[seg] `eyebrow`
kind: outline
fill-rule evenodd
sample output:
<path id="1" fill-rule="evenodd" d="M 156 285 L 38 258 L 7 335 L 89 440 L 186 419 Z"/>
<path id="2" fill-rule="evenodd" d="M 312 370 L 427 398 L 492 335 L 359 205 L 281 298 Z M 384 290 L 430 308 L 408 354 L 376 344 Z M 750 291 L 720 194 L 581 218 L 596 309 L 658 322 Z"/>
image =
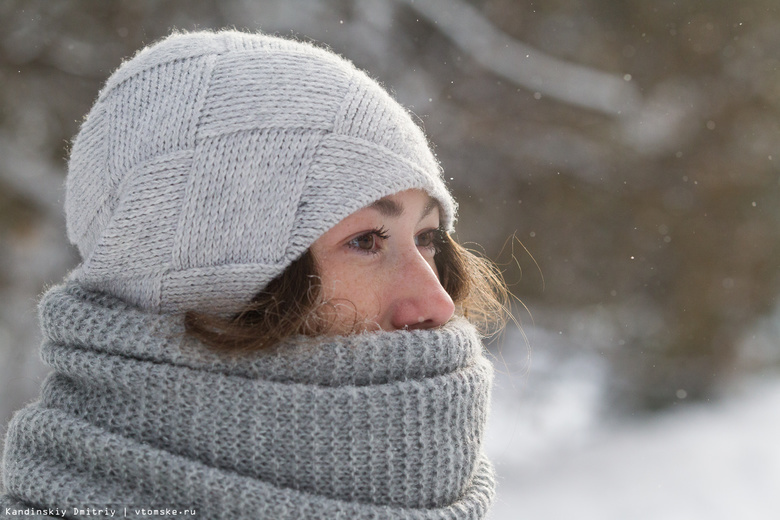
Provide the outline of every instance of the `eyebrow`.
<path id="1" fill-rule="evenodd" d="M 403 212 L 403 208 L 401 205 L 390 199 L 382 198 L 372 203 L 367 207 L 377 210 L 382 216 L 395 218 L 401 216 Z"/>
<path id="2" fill-rule="evenodd" d="M 420 218 L 420 221 L 427 216 L 435 209 L 440 209 L 439 202 L 433 198 L 429 196 L 428 201 L 426 205 Z"/>
<path id="3" fill-rule="evenodd" d="M 386 217 L 396 218 L 402 215 L 404 211 L 404 207 L 391 199 L 383 198 L 372 203 L 367 207 L 377 210 L 382 215 Z M 434 209 L 439 208 L 439 203 L 432 197 L 428 196 L 428 201 L 422 212 L 420 219 L 421 220 L 430 214 Z"/>

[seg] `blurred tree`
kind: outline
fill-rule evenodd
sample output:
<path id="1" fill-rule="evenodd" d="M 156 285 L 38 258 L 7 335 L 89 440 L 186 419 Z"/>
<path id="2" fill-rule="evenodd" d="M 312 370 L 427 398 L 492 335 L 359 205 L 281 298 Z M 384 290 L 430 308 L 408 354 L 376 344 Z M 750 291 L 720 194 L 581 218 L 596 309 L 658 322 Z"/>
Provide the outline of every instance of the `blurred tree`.
<path id="1" fill-rule="evenodd" d="M 7 0 L 0 4 L 0 199 L 1 264 L 0 347 L 4 374 L 24 373 L 34 352 L 34 321 L 33 298 L 44 284 L 58 280 L 77 258 L 65 243 L 60 199 L 68 146 L 106 77 L 129 55 L 172 29 L 233 27 L 309 37 L 327 43 L 386 83 L 421 118 L 461 202 L 460 239 L 480 243 L 494 257 L 515 232 L 542 267 L 544 288 L 533 259 L 519 247 L 515 248 L 524 276 L 515 291 L 533 309 L 537 323 L 576 336 L 588 318 L 606 330 L 595 350 L 613 360 L 614 402 L 625 407 L 653 409 L 676 402 L 681 395 L 707 399 L 735 369 L 740 337 L 758 319 L 778 305 L 780 289 L 780 157 L 780 20 L 774 0 L 659 2 L 592 0 L 517 1 L 513 0 L 305 0 L 114 1 L 71 0 L 58 2 Z M 3 416 L 34 392 L 32 383 L 10 401 L 11 379 L 3 376 Z M 31 319 L 17 320 L 20 297 Z M 45 253 L 23 252 L 46 243 Z M 57 233 L 39 230 L 55 224 Z M 28 261 L 44 254 L 46 262 Z"/>
<path id="2" fill-rule="evenodd" d="M 494 254 L 502 238 L 516 231 L 542 264 L 547 284 L 543 293 L 524 284 L 519 294 L 527 301 L 541 300 L 563 313 L 567 307 L 591 306 L 610 309 L 615 320 L 612 344 L 602 346 L 614 362 L 614 400 L 626 406 L 654 409 L 675 402 L 682 396 L 707 399 L 734 371 L 739 339 L 755 320 L 777 305 L 780 288 L 780 232 L 777 226 L 780 188 L 776 155 L 780 149 L 778 61 L 780 45 L 776 4 L 768 2 L 660 2 L 557 1 L 548 3 L 493 1 L 463 4 L 464 16 L 475 16 L 471 24 L 447 21 L 442 0 L 414 0 L 406 24 L 419 26 L 419 16 L 427 20 L 427 35 L 406 57 L 434 78 L 447 78 L 427 114 L 428 128 L 465 202 L 463 214 L 483 215 L 483 219 L 461 219 L 461 235 L 485 243 Z M 523 73 L 520 53 L 545 56 Z M 620 90 L 613 81 L 618 77 L 637 88 Z M 517 63 L 509 74 L 501 60 Z M 466 26 L 477 31 L 465 37 Z M 440 43 L 446 36 L 454 45 Z"/>

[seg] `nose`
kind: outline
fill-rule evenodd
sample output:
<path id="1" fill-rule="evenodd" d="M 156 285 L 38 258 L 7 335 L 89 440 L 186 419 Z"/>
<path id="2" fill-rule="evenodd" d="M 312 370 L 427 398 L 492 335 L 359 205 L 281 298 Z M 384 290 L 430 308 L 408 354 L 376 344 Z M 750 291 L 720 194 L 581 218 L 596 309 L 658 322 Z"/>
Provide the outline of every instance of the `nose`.
<path id="1" fill-rule="evenodd" d="M 435 270 L 421 254 L 415 249 L 401 262 L 391 283 L 391 324 L 393 329 L 426 329 L 441 326 L 451 318 L 454 312 L 454 304 L 451 298 L 442 286 Z"/>

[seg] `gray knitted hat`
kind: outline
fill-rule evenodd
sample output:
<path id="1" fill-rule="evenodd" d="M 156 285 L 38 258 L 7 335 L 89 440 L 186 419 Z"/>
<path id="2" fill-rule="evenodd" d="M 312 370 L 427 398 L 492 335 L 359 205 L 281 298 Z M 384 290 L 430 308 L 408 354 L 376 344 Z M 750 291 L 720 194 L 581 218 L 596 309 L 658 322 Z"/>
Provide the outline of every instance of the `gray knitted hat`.
<path id="1" fill-rule="evenodd" d="M 65 207 L 69 240 L 77 246 L 84 261 L 71 277 L 88 288 L 110 293 L 142 308 L 161 313 L 192 309 L 230 313 L 239 309 L 310 246 L 321 235 L 345 217 L 380 198 L 411 188 L 424 189 L 442 205 L 442 226 L 451 231 L 456 209 L 425 137 L 409 115 L 378 84 L 341 57 L 312 45 L 264 35 L 230 31 L 177 34 L 141 51 L 110 76 L 74 142 L 69 164 Z"/>

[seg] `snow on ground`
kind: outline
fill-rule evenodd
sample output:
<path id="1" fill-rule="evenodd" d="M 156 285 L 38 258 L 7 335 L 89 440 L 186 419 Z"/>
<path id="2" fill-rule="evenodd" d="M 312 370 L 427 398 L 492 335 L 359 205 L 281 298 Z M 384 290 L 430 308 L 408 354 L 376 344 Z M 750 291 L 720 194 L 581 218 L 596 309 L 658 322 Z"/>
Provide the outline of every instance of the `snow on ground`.
<path id="1" fill-rule="evenodd" d="M 495 463 L 500 485 L 490 520 L 596 520 L 766 520 L 780 518 L 780 377 L 773 376 L 747 381 L 732 388 L 720 402 L 681 405 L 668 412 L 621 422 L 599 420 L 600 393 L 606 369 L 592 356 L 584 355 L 562 361 L 560 366 L 551 368 L 552 361 L 536 350 L 530 370 L 521 366 L 528 361 L 511 362 L 526 355 L 520 351 L 496 361 L 497 376 L 485 450 Z M 555 341 L 554 333 L 545 339 L 538 330 L 532 343 Z"/>

